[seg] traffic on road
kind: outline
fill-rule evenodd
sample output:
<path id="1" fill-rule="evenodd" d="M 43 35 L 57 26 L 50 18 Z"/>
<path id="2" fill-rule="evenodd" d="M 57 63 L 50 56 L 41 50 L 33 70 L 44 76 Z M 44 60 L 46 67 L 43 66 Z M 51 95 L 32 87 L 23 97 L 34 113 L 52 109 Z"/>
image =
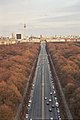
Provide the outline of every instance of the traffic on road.
<path id="1" fill-rule="evenodd" d="M 28 106 L 28 113 L 26 113 L 25 120 L 42 120 L 40 119 L 47 120 L 45 119 L 54 120 L 61 120 L 60 112 L 59 108 L 59 104 L 57 100 L 56 92 L 54 84 L 55 84 L 52 75 L 49 63 L 48 56 L 46 50 L 46 45 L 45 41 L 42 41 L 41 44 L 41 50 L 39 55 L 36 69 L 34 78 L 34 82 L 33 82 L 31 94 L 29 102 L 27 108 Z"/>

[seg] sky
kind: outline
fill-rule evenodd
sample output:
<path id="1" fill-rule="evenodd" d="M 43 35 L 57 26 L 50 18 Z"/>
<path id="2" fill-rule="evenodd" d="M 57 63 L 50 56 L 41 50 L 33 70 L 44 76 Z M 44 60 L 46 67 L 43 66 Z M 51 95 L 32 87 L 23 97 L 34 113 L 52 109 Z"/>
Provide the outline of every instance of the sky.
<path id="1" fill-rule="evenodd" d="M 0 0 L 0 36 L 10 36 L 12 32 L 13 33 L 20 33 L 28 35 L 64 35 L 80 35 L 80 0 Z M 26 27 L 24 31 L 24 28 L 24 24 L 26 24 Z"/>

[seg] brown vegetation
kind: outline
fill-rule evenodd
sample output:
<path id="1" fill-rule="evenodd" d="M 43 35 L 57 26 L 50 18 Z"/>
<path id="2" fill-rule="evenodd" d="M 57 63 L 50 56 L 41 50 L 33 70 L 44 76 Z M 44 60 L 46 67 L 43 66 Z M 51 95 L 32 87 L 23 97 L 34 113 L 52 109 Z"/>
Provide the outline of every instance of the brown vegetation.
<path id="1" fill-rule="evenodd" d="M 33 43 L 23 43 L 21 44 L 10 45 L 4 46 L 5 45 L 1 46 L 0 47 L 0 120 L 13 120 L 13 118 L 17 110 L 18 106 L 20 102 L 20 100 L 23 94 L 23 91 L 25 87 L 25 83 L 27 83 L 31 70 L 31 69 L 36 58 L 38 54 L 39 48 L 39 44 Z"/>
<path id="2" fill-rule="evenodd" d="M 63 91 L 66 97 L 66 99 L 68 103 L 74 119 L 79 119 L 80 117 L 80 47 L 72 44 L 64 43 L 49 43 L 48 45 L 49 51 L 51 55 L 53 61 L 58 75 L 60 79 L 61 84 L 63 89 Z"/>

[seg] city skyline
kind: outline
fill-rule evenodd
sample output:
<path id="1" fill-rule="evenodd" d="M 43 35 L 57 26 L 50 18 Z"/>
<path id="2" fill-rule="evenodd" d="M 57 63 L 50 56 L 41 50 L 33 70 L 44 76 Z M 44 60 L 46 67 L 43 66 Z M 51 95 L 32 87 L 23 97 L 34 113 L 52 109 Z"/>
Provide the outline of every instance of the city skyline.
<path id="1" fill-rule="evenodd" d="M 62 0 L 39 0 L 23 0 L 25 1 L 20 0 L 16 0 L 12 1 L 13 0 L 8 0 L 4 1 L 0 0 L 0 36 L 2 35 L 6 35 L 7 36 L 11 35 L 11 33 L 15 32 L 19 32 L 23 33 L 24 31 L 24 24 L 26 24 L 26 35 L 41 35 L 39 34 L 48 35 L 52 35 L 56 34 L 61 35 L 67 35 L 71 34 L 76 35 L 80 34 L 80 14 L 80 1 L 78 0 L 66 0 L 68 1 Z"/>

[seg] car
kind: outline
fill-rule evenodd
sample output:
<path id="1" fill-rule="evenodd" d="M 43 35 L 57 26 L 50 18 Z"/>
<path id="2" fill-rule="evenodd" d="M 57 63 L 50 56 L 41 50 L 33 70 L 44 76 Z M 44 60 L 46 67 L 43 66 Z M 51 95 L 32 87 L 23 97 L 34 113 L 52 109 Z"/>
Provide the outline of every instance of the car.
<path id="1" fill-rule="evenodd" d="M 58 101 L 57 103 L 56 101 L 56 107 L 60 106 L 59 105 Z"/>
<path id="2" fill-rule="evenodd" d="M 54 106 L 56 105 L 52 104 L 52 108 L 56 107 Z"/>
<path id="3" fill-rule="evenodd" d="M 52 95 L 52 92 L 50 92 L 50 95 Z"/>
<path id="4" fill-rule="evenodd" d="M 53 84 L 53 80 L 52 78 L 52 82 Z"/>
<path id="5" fill-rule="evenodd" d="M 52 116 L 50 119 L 50 120 L 54 120 Z"/>
<path id="6" fill-rule="evenodd" d="M 57 112 L 60 113 L 59 107 L 58 109 L 57 107 Z"/>
<path id="7" fill-rule="evenodd" d="M 53 100 L 49 99 L 49 103 L 50 102 Z"/>
<path id="8" fill-rule="evenodd" d="M 34 83 L 33 86 L 34 88 Z"/>
<path id="9" fill-rule="evenodd" d="M 30 103 L 33 101 L 29 100 L 29 104 Z"/>
<path id="10" fill-rule="evenodd" d="M 32 105 L 29 103 L 28 106 L 29 107 Z"/>
<path id="11" fill-rule="evenodd" d="M 58 107 L 57 110 L 58 116 L 60 116 L 60 111 Z"/>
<path id="12" fill-rule="evenodd" d="M 49 104 L 48 100 L 46 104 L 49 105 Z"/>
<path id="13" fill-rule="evenodd" d="M 58 116 L 59 119 L 57 120 L 61 120 L 61 116 Z"/>
<path id="14" fill-rule="evenodd" d="M 53 87 L 53 91 L 55 89 L 53 85 L 52 89 Z"/>
<path id="15" fill-rule="evenodd" d="M 47 97 L 43 98 L 46 100 L 47 100 Z"/>
<path id="16" fill-rule="evenodd" d="M 57 101 L 57 97 L 55 97 L 55 101 Z"/>
<path id="17" fill-rule="evenodd" d="M 26 114 L 26 118 L 28 119 L 28 114 Z"/>
<path id="18" fill-rule="evenodd" d="M 50 107 L 49 112 L 52 112 L 52 109 Z"/>
<path id="19" fill-rule="evenodd" d="M 56 94 L 56 91 L 54 89 L 54 94 Z"/>

